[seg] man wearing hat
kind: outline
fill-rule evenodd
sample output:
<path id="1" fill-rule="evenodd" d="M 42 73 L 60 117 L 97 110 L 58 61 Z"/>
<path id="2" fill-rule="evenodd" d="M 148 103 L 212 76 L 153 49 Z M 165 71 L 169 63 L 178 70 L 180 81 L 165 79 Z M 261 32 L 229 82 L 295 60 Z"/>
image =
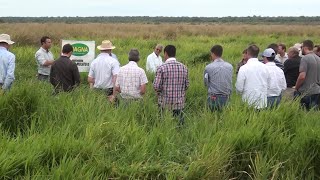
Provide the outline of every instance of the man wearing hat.
<path id="1" fill-rule="evenodd" d="M 90 85 L 90 88 L 99 89 L 105 91 L 106 95 L 108 96 L 109 100 L 112 100 L 112 95 L 114 91 L 113 89 L 116 81 L 117 75 L 119 71 L 119 63 L 117 60 L 110 56 L 112 49 L 116 49 L 115 48 L 109 40 L 104 40 L 101 45 L 97 46 L 97 49 L 99 49 L 101 53 L 98 55 L 96 59 L 91 62 L 88 78 L 88 81 Z"/>
<path id="2" fill-rule="evenodd" d="M 1 34 L 0 37 L 0 88 L 0 94 L 4 93 L 2 92 L 4 91 L 8 91 L 10 88 L 15 78 L 14 76 L 15 66 L 15 55 L 9 51 L 10 46 L 14 43 L 8 34 Z"/>
<path id="3" fill-rule="evenodd" d="M 120 68 L 119 74 L 118 74 L 116 82 L 116 92 L 120 92 L 120 93 L 121 98 L 128 100 L 134 100 L 141 99 L 144 94 L 145 94 L 146 90 L 146 85 L 148 82 L 147 77 L 145 72 L 142 68 L 138 67 L 138 64 L 137 64 L 140 59 L 139 52 L 137 49 L 131 49 L 129 53 L 129 63 L 126 65 Z"/>
<path id="4" fill-rule="evenodd" d="M 270 78 L 268 81 L 267 98 L 267 104 L 269 108 L 277 107 L 281 101 L 281 97 L 282 91 L 286 90 L 286 86 L 287 87 L 285 78 L 283 70 L 276 66 L 275 62 L 274 62 L 276 55 L 275 51 L 271 48 L 267 48 L 262 54 L 263 60 L 267 68 Z"/>

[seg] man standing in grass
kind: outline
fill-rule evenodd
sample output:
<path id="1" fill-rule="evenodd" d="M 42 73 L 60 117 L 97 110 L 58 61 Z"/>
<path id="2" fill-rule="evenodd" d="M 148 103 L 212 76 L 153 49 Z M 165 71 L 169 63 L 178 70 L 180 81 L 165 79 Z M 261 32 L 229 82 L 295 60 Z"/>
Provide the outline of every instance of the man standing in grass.
<path id="1" fill-rule="evenodd" d="M 220 110 L 226 105 L 229 100 L 230 95 L 232 91 L 232 80 L 233 68 L 231 64 L 227 62 L 224 61 L 221 57 L 223 52 L 223 48 L 219 45 L 216 45 L 211 48 L 211 58 L 213 62 L 206 66 L 204 73 L 204 81 L 205 85 L 208 89 L 208 100 L 207 98 L 208 105 L 211 111 Z"/>
<path id="2" fill-rule="evenodd" d="M 116 92 L 119 92 L 121 97 L 125 100 L 138 100 L 143 98 L 141 97 L 145 94 L 146 90 L 146 85 L 148 82 L 147 77 L 144 70 L 142 68 L 138 67 L 138 64 L 137 64 L 140 59 L 139 52 L 137 49 L 131 49 L 129 53 L 129 63 L 126 65 L 120 68 L 119 74 L 118 74 L 115 87 Z"/>
<path id="3" fill-rule="evenodd" d="M 295 48 L 296 47 L 292 47 L 288 49 L 288 55 L 289 59 L 284 63 L 284 72 L 286 80 L 287 86 L 287 88 L 284 93 L 284 96 L 288 98 L 289 99 L 293 99 L 293 95 L 295 90 L 294 87 L 296 83 L 297 79 L 299 75 L 299 69 L 301 58 L 299 55 L 299 49 Z"/>
<path id="4" fill-rule="evenodd" d="M 279 44 L 278 45 L 278 53 L 275 58 L 276 60 L 283 64 L 284 64 L 284 63 L 288 58 L 288 56 L 286 52 L 286 45 L 282 43 L 281 43 Z"/>
<path id="5" fill-rule="evenodd" d="M 263 60 L 267 68 L 270 78 L 268 82 L 267 99 L 268 108 L 270 108 L 277 107 L 280 103 L 282 95 L 282 90 L 283 92 L 286 88 L 286 82 L 283 70 L 282 70 L 278 67 L 276 65 L 274 61 L 276 56 L 275 52 L 272 48 L 268 48 L 262 53 Z"/>
<path id="6" fill-rule="evenodd" d="M 0 94 L 4 93 L 4 92 L 9 90 L 15 78 L 14 76 L 15 66 L 15 55 L 9 51 L 10 46 L 14 43 L 8 34 L 1 34 L 0 37 L 0 88 Z"/>
<path id="7" fill-rule="evenodd" d="M 39 80 L 44 81 L 48 81 L 49 79 L 50 71 L 52 63 L 53 65 L 54 59 L 53 55 L 50 50 L 51 46 L 52 43 L 50 38 L 47 36 L 45 36 L 40 39 L 41 46 L 40 49 L 36 52 L 35 57 L 37 62 L 38 68 L 38 74 L 37 76 Z"/>
<path id="8" fill-rule="evenodd" d="M 50 79 L 51 84 L 54 86 L 55 94 L 60 92 L 63 91 L 67 92 L 72 90 L 77 86 L 80 84 L 80 76 L 78 68 L 76 64 L 70 60 L 70 56 L 72 55 L 73 51 L 73 47 L 69 44 L 65 44 L 63 47 L 61 57 L 54 62 L 51 68 Z"/>
<path id="9" fill-rule="evenodd" d="M 258 61 L 259 48 L 255 45 L 252 45 L 247 48 L 247 53 L 248 59 L 247 63 L 240 68 L 237 78 L 236 85 L 236 90 L 242 94 L 242 100 L 252 106 L 256 109 L 262 109 L 267 107 L 267 98 L 268 82 L 270 78 L 266 65 Z"/>
<path id="10" fill-rule="evenodd" d="M 114 50 L 115 48 L 109 40 L 104 40 L 101 45 L 97 46 L 97 50 L 98 48 L 101 52 L 96 59 L 92 61 L 89 72 L 88 77 L 88 81 L 90 85 L 90 88 L 92 88 L 104 91 L 106 95 L 107 95 L 109 100 L 113 102 L 115 97 L 113 95 L 114 91 L 114 87 L 119 69 L 119 62 L 110 55 L 113 48 Z"/>
<path id="11" fill-rule="evenodd" d="M 176 57 L 176 50 L 175 46 L 171 45 L 167 45 L 164 49 L 164 55 L 165 63 L 161 65 L 157 68 L 156 75 L 153 86 L 158 96 L 158 104 L 162 114 L 164 109 L 172 110 L 174 117 L 179 117 L 179 125 L 183 125 L 184 121 L 183 110 L 185 105 L 185 101 L 186 91 L 189 85 L 188 75 L 188 71 L 186 66 L 176 60 L 175 55 Z"/>
<path id="12" fill-rule="evenodd" d="M 310 110 L 311 108 L 318 109 L 319 109 L 320 97 L 320 59 L 313 51 L 314 45 L 312 41 L 310 40 L 305 40 L 302 44 L 302 53 L 304 56 L 301 60 L 299 70 L 299 74 L 295 87 L 296 91 L 295 94 L 299 94 L 303 96 L 300 102 L 302 107 L 306 108 L 306 110 Z"/>
<path id="13" fill-rule="evenodd" d="M 155 47 L 153 54 L 152 52 L 147 58 L 146 67 L 147 72 L 155 73 L 157 69 L 157 67 L 163 64 L 162 59 L 160 55 L 161 51 L 162 53 L 163 46 L 159 44 Z"/>

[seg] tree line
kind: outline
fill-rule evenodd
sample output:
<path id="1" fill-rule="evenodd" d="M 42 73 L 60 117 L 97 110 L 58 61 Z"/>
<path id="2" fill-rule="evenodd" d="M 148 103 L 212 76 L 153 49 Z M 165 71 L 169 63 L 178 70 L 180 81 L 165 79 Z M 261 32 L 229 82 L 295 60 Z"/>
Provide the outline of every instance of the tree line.
<path id="1" fill-rule="evenodd" d="M 152 24 L 169 23 L 191 23 L 195 24 L 200 23 L 234 23 L 257 24 L 265 23 L 276 24 L 320 24 L 320 16 L 313 16 L 285 17 L 281 16 L 277 17 L 251 16 L 243 17 L 230 17 L 232 16 L 224 17 L 171 17 L 159 16 L 155 17 L 143 16 L 106 16 L 84 17 L 80 17 L 75 17 L 0 17 L 0 23 L 55 23 L 148 23 Z"/>

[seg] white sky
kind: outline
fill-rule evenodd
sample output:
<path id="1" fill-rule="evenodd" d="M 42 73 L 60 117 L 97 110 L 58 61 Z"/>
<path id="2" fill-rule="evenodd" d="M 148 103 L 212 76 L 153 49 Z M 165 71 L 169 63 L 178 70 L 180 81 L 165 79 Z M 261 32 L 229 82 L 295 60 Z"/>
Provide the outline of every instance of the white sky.
<path id="1" fill-rule="evenodd" d="M 191 1 L 173 0 L 72 0 L 0 0 L 0 17 L 7 16 L 37 16 L 35 17 L 44 16 L 201 16 L 212 17 L 235 16 L 311 16 L 320 16 L 320 0 L 264 0 L 249 0 L 245 1 L 229 0 L 195 0 Z"/>

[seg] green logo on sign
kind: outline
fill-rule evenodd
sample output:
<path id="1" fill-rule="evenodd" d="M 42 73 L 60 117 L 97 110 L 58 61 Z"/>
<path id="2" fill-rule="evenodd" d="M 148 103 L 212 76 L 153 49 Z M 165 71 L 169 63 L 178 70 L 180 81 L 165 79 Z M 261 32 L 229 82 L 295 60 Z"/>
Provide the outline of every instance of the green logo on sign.
<path id="1" fill-rule="evenodd" d="M 72 45 L 73 47 L 73 55 L 76 56 L 83 56 L 89 53 L 89 47 L 86 45 L 81 43 L 77 43 Z"/>

